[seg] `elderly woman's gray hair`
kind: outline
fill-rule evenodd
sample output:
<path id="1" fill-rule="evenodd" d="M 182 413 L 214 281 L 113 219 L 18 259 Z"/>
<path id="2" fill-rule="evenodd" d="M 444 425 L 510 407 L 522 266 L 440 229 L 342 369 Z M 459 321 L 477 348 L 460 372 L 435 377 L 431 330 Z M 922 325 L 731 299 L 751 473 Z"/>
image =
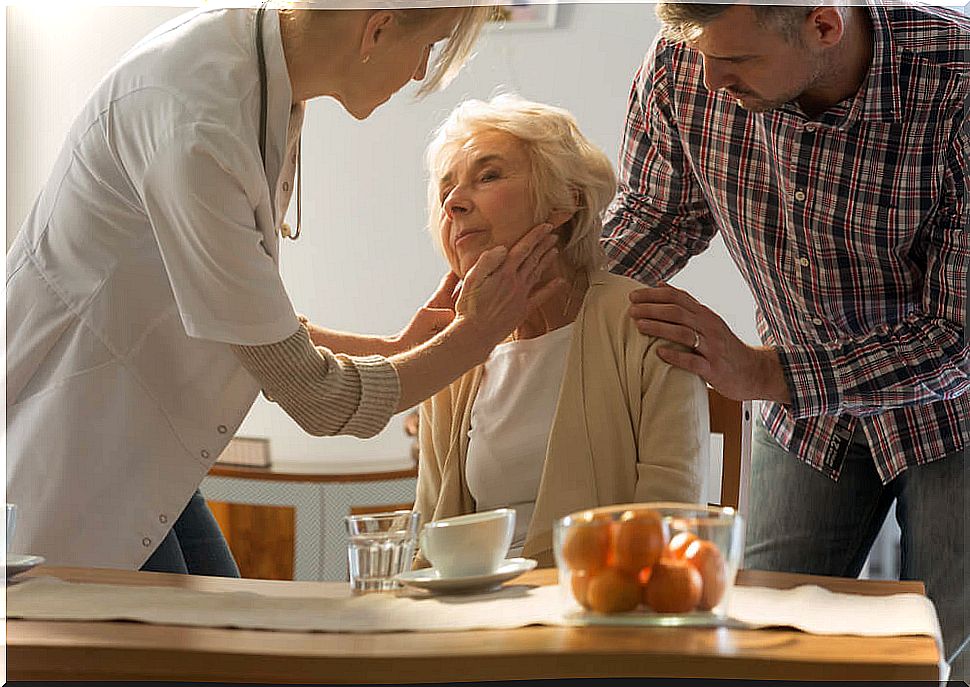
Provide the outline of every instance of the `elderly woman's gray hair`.
<path id="1" fill-rule="evenodd" d="M 602 226 L 602 215 L 615 194 L 616 180 L 610 160 L 582 134 L 574 117 L 564 109 L 528 101 L 514 95 L 498 95 L 489 101 L 469 100 L 458 105 L 436 132 L 427 152 L 427 165 L 430 171 L 428 195 L 429 209 L 429 229 L 440 249 L 442 227 L 446 218 L 439 192 L 439 181 L 445 174 L 455 152 L 473 136 L 486 131 L 502 131 L 519 140 L 528 152 L 532 167 L 530 181 L 535 203 L 535 224 L 545 221 L 553 212 L 576 211 L 559 232 L 564 242 L 560 252 L 570 266 L 591 270 L 601 267 L 606 260 L 599 242 Z"/>

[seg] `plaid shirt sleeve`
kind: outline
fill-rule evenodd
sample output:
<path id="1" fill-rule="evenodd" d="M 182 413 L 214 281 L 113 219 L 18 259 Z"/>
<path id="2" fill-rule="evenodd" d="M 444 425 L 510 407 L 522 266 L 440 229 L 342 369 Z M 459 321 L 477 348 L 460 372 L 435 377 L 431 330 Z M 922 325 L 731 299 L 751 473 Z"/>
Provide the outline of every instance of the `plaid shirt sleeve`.
<path id="1" fill-rule="evenodd" d="M 950 147 L 941 202 L 935 217 L 925 225 L 926 270 L 921 308 L 911 312 L 897 324 L 877 328 L 863 336 L 840 339 L 829 344 L 785 345 L 777 348 L 792 397 L 791 414 L 796 418 L 846 414 L 861 416 L 881 413 L 887 409 L 956 398 L 970 389 L 970 344 L 965 338 L 968 277 L 970 266 L 970 214 L 966 197 L 966 183 L 970 166 L 970 119 L 963 110 L 959 115 L 964 118 Z"/>
<path id="2" fill-rule="evenodd" d="M 662 59 L 664 40 L 658 38 L 637 74 L 630 93 L 624 137 L 620 153 L 618 192 L 607 212 L 602 244 L 611 263 L 611 270 L 649 284 L 664 280 L 680 271 L 691 257 L 704 251 L 716 232 L 707 204 L 693 176 L 688 159 L 681 146 L 672 111 L 670 72 Z"/>

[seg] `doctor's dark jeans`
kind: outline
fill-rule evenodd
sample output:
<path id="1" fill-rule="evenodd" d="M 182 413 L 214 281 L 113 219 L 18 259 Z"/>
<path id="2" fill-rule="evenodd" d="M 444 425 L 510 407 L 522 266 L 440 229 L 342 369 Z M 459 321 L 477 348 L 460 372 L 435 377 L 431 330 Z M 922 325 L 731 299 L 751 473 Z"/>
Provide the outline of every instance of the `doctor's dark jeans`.
<path id="1" fill-rule="evenodd" d="M 167 535 L 142 567 L 142 571 L 161 572 L 229 577 L 240 577 L 240 573 L 217 522 L 208 507 L 200 491 L 196 490 L 189 502 Z"/>
<path id="2" fill-rule="evenodd" d="M 970 680 L 970 522 L 970 452 L 960 452 L 908 470 L 883 486 L 860 428 L 855 434 L 837 483 L 789 454 L 769 435 L 759 417 L 755 424 L 752 446 L 752 473 L 744 568 L 849 577 L 858 577 L 892 502 L 896 499 L 896 517 L 901 529 L 900 579 L 924 581 L 928 597 L 934 602 L 941 624 L 946 658 L 951 667 L 950 680 Z"/>

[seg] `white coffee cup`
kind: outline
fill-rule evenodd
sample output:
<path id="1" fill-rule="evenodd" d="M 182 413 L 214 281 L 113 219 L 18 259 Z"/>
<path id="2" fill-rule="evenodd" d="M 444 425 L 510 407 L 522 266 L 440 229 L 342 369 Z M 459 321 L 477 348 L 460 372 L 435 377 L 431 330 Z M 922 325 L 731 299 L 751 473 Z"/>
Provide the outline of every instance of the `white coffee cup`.
<path id="1" fill-rule="evenodd" d="M 424 525 L 420 538 L 421 552 L 442 577 L 461 577 L 493 574 L 505 558 L 513 537 L 516 513 L 513 509 L 503 508 L 495 510 L 464 515 L 430 522 Z"/>

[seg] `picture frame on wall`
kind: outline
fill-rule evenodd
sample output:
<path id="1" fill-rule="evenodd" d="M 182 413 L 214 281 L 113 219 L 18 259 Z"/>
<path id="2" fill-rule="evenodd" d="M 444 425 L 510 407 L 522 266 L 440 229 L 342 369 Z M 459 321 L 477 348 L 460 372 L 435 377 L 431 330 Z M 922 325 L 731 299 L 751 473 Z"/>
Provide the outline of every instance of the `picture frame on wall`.
<path id="1" fill-rule="evenodd" d="M 489 27 L 500 31 L 513 30 L 539 30 L 555 28 L 558 6 L 556 0 L 547 0 L 543 2 L 536 2 L 532 0 L 516 0 L 515 2 L 496 6 L 493 14 L 489 21 Z"/>

